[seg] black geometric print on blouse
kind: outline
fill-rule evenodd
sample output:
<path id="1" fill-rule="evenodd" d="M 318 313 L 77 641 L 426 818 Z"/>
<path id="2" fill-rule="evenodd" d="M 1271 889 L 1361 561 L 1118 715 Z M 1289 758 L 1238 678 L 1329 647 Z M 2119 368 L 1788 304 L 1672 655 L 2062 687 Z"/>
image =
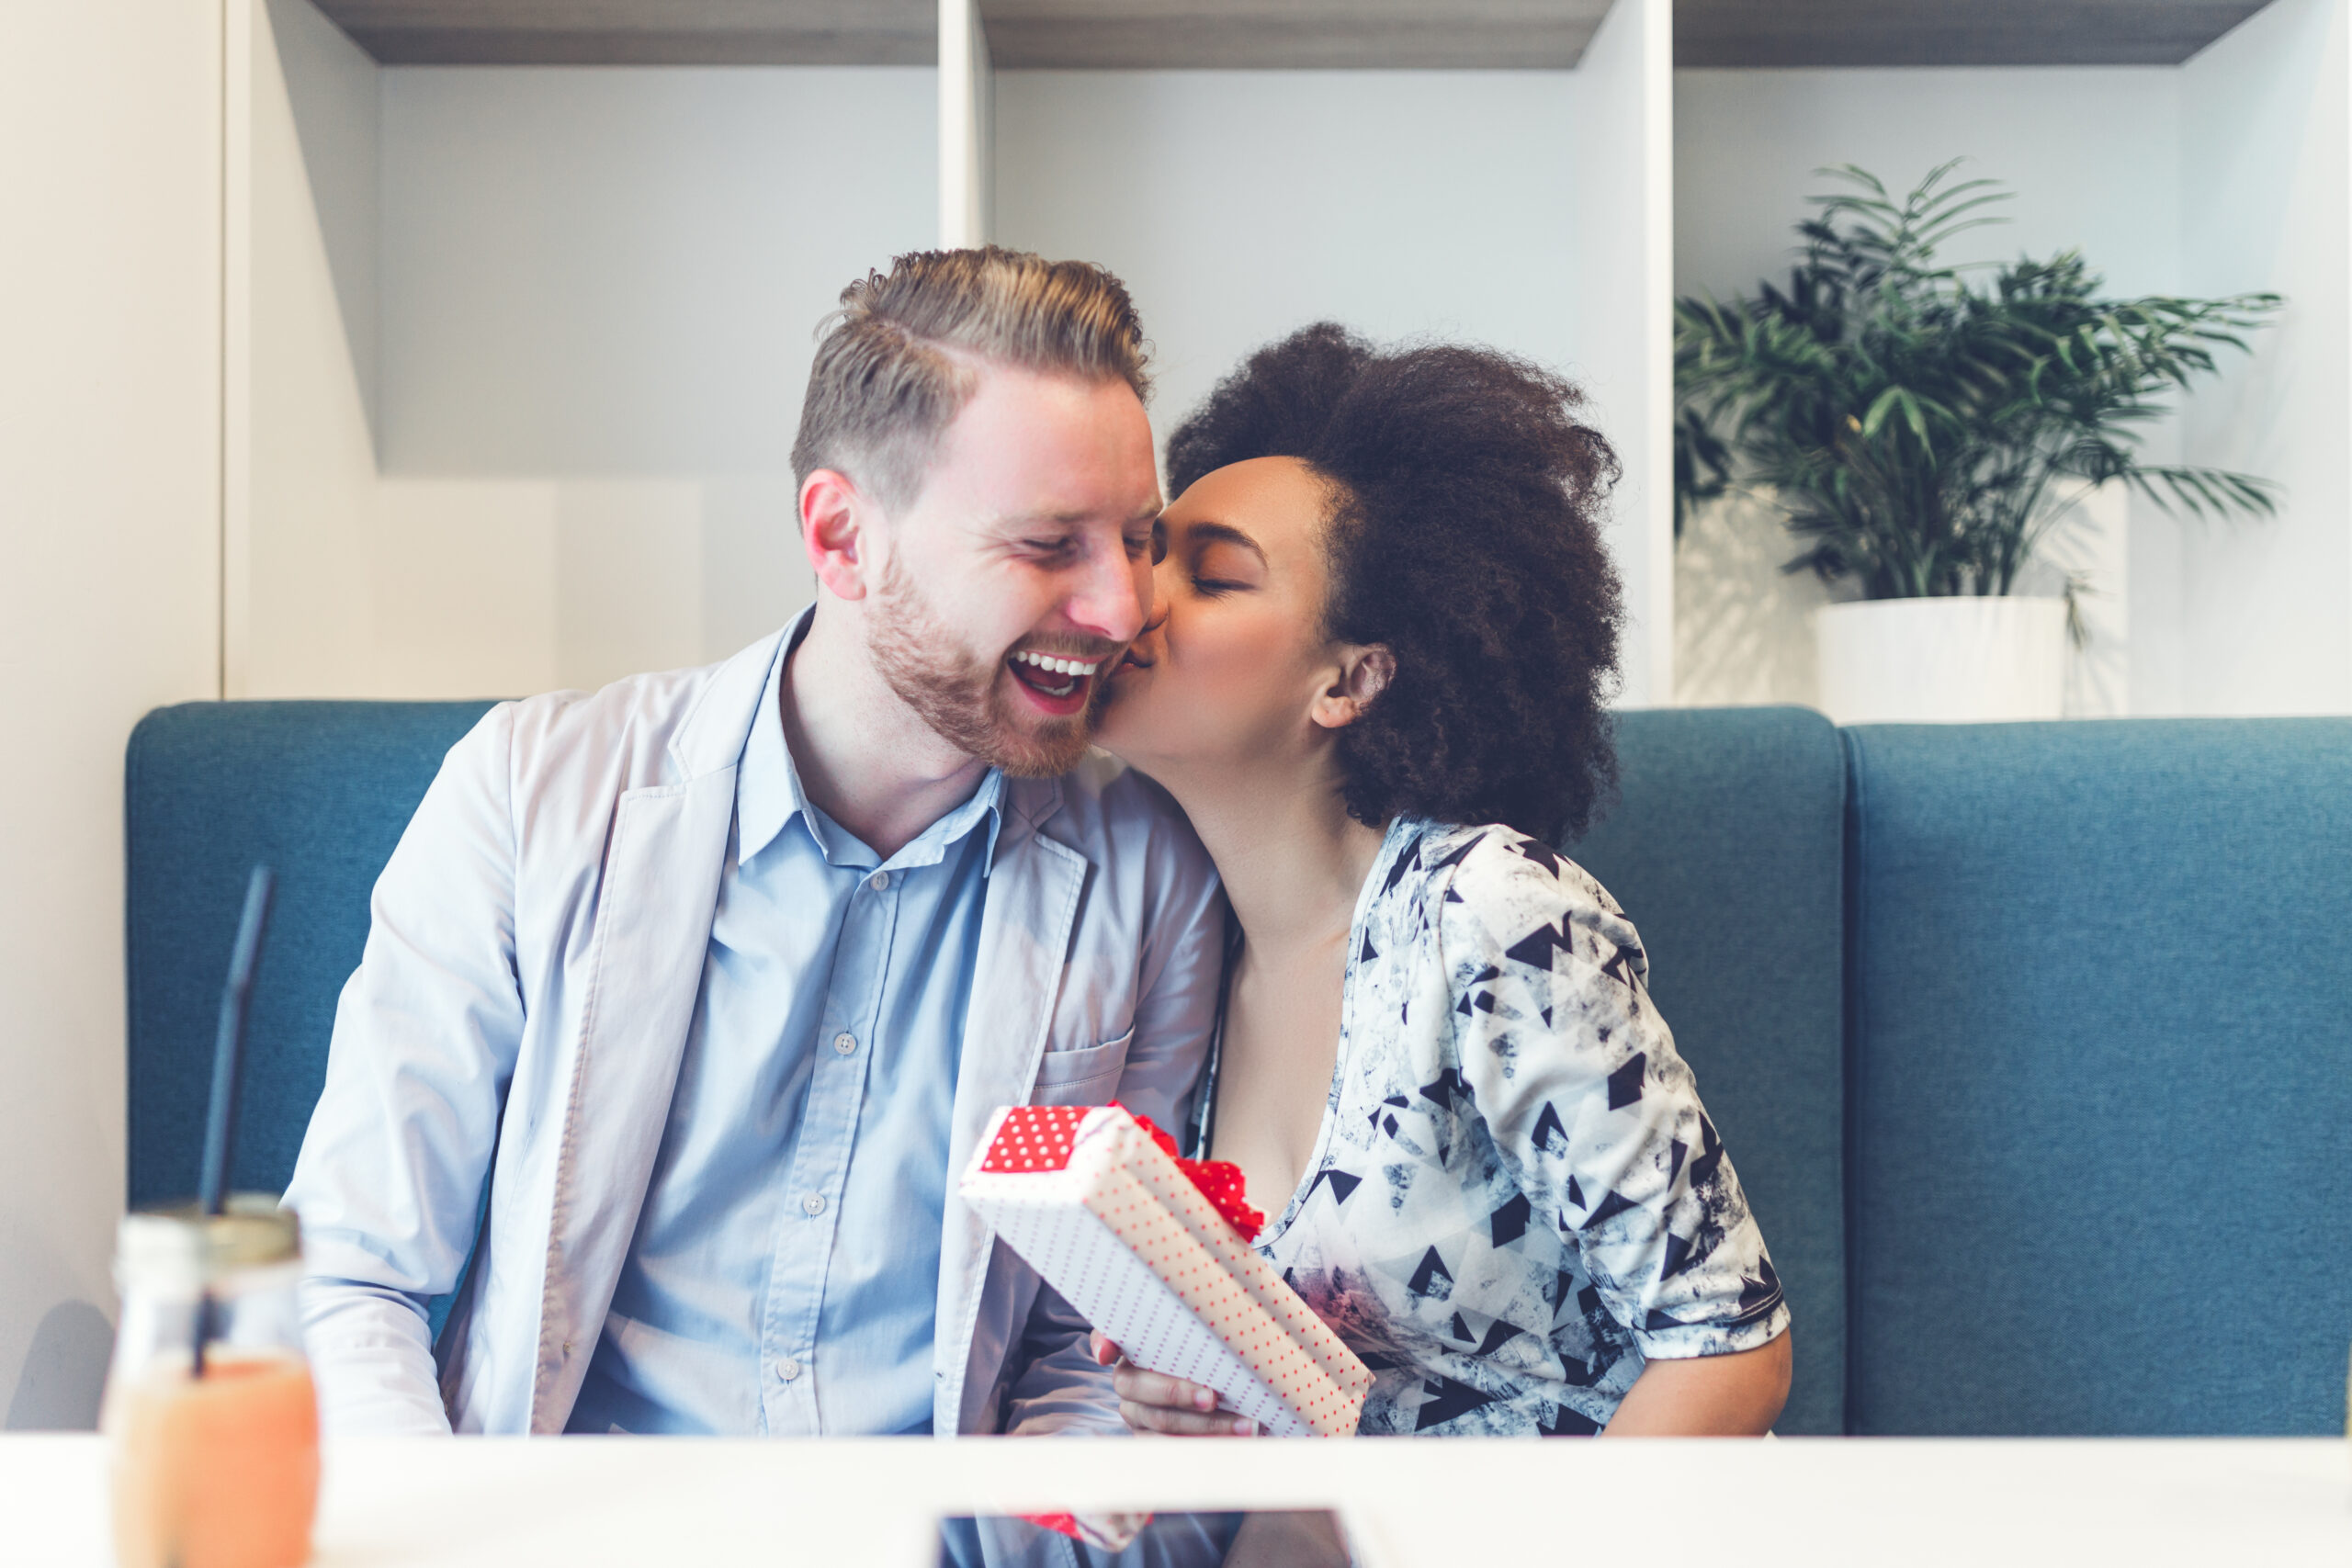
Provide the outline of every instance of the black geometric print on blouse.
<path id="1" fill-rule="evenodd" d="M 1457 1069 L 1447 1067 L 1440 1072 L 1433 1082 L 1419 1087 L 1419 1095 L 1448 1110 L 1471 1108 L 1475 1104 L 1470 1089 Z"/>
<path id="2" fill-rule="evenodd" d="M 1420 1405 L 1416 1416 L 1415 1430 L 1419 1431 L 1449 1422 L 1492 1402 L 1494 1396 L 1448 1377 L 1440 1375 L 1425 1380 L 1422 1392 L 1431 1397 Z"/>
<path id="3" fill-rule="evenodd" d="M 1601 1224 L 1622 1213 L 1637 1210 L 1642 1206 L 1617 1190 L 1612 1189 L 1606 1192 L 1600 1203 L 1586 1216 L 1581 1227 L 1587 1230 L 1596 1229 Z"/>
<path id="4" fill-rule="evenodd" d="M 1391 893 L 1418 863 L 1418 852 L 1423 835 L 1417 835 L 1410 844 L 1396 856 L 1381 891 L 1383 896 Z"/>
<path id="5" fill-rule="evenodd" d="M 1512 846 L 1522 858 L 1544 867 L 1556 877 L 1566 863 L 1565 859 L 1542 842 L 1532 839 L 1522 839 Z"/>
<path id="6" fill-rule="evenodd" d="M 1465 859 L 1487 836 L 1485 831 L 1480 831 L 1467 838 L 1427 867 L 1428 873 L 1434 874 L 1457 864 Z M 1417 851 L 1426 840 L 1427 834 L 1417 836 L 1413 841 Z"/>
<path id="7" fill-rule="evenodd" d="M 1645 1332 L 1658 1332 L 1703 1325 L 1709 1320 L 1682 1317 L 1660 1309 L 1652 1309 L 1646 1314 L 1641 1328 Z"/>
<path id="8" fill-rule="evenodd" d="M 1480 1343 L 1476 1354 L 1482 1359 L 1490 1358 L 1506 1344 L 1526 1331 L 1507 1321 L 1498 1319 L 1490 1325 Z"/>
<path id="9" fill-rule="evenodd" d="M 1619 1111 L 1636 1103 L 1642 1097 L 1646 1061 L 1645 1054 L 1637 1054 L 1607 1077 L 1609 1110 Z"/>
<path id="10" fill-rule="evenodd" d="M 1782 1288 L 1770 1259 L 1768 1256 L 1758 1260 L 1760 1277 L 1745 1277 L 1739 1304 L 1743 1316 L 1754 1316 L 1777 1305 L 1782 1296 Z"/>
<path id="11" fill-rule="evenodd" d="M 1546 1155 L 1566 1156 L 1569 1151 L 1569 1142 L 1563 1123 L 1555 1106 L 1546 1100 L 1530 1138 L 1536 1150 Z"/>
<path id="12" fill-rule="evenodd" d="M 1349 946 L 1345 1032 L 1315 1179 L 1268 1235 L 1265 1253 L 1374 1372 L 1360 1431 L 1497 1436 L 1594 1432 L 1604 1426 L 1639 1373 L 1653 1338 L 1671 1356 L 1719 1354 L 1765 1344 L 1786 1322 L 1786 1309 L 1730 1163 L 1645 989 L 1648 967 L 1637 932 L 1604 891 L 1572 863 L 1504 828 L 1461 829 L 1403 820 L 1392 826 Z M 1366 1206 L 1351 1199 L 1377 1173 L 1384 1201 Z M 1333 1203 L 1306 1202 L 1328 1177 Z"/>
<path id="13" fill-rule="evenodd" d="M 1711 1120 L 1702 1113 L 1700 1119 L 1701 1153 L 1689 1166 L 1687 1179 L 1690 1189 L 1699 1191 L 1710 1190 L 1713 1187 L 1725 1156 L 1724 1145 Z"/>
<path id="14" fill-rule="evenodd" d="M 1363 1178 L 1328 1167 L 1318 1171 L 1309 1188 L 1310 1198 L 1316 1185 L 1328 1186 L 1335 1205 L 1343 1205 L 1361 1184 Z"/>
<path id="15" fill-rule="evenodd" d="M 1504 956 L 1513 962 L 1547 972 L 1553 967 L 1553 955 L 1557 953 L 1574 953 L 1570 921 L 1564 919 L 1539 927 L 1507 948 Z"/>
<path id="16" fill-rule="evenodd" d="M 1541 1435 L 1546 1437 L 1589 1437 L 1597 1435 L 1602 1428 L 1602 1424 L 1578 1413 L 1566 1404 L 1558 1405 L 1554 1421 L 1539 1428 Z"/>

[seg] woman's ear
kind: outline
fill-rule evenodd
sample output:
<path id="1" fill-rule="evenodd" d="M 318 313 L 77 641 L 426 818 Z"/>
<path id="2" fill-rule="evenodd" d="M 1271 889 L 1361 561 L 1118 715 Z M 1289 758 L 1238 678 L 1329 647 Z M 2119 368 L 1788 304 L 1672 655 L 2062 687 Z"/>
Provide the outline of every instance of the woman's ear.
<path id="1" fill-rule="evenodd" d="M 1394 679 L 1396 665 L 1392 652 L 1383 645 L 1344 648 L 1337 677 L 1316 699 L 1309 712 L 1314 722 L 1327 728 L 1339 728 L 1356 721 Z"/>

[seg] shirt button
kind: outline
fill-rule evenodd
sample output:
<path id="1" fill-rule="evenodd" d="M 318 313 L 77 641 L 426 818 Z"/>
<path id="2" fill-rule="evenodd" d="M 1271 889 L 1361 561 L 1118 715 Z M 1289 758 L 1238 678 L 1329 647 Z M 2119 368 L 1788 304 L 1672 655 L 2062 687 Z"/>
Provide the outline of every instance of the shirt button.
<path id="1" fill-rule="evenodd" d="M 788 1358 L 776 1364 L 776 1374 L 780 1381 L 789 1382 L 797 1380 L 802 1370 L 801 1365 L 797 1359 Z"/>
<path id="2" fill-rule="evenodd" d="M 812 1192 L 805 1196 L 800 1202 L 805 1213 L 812 1217 L 820 1215 L 825 1211 L 826 1200 L 821 1194 Z"/>
<path id="3" fill-rule="evenodd" d="M 853 1055 L 857 1047 L 857 1042 L 853 1034 L 846 1032 L 841 1032 L 834 1037 L 832 1043 L 833 1049 L 841 1055 L 847 1056 Z"/>
<path id="4" fill-rule="evenodd" d="M 889 873 L 877 869 L 869 877 L 866 884 L 869 889 L 877 893 L 886 890 L 889 885 Z"/>

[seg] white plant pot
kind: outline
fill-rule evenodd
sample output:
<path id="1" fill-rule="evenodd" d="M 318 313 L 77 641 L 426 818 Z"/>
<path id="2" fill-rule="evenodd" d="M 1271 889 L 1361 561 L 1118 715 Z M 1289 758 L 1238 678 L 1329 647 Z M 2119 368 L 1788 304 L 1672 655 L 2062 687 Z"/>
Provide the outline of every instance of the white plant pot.
<path id="1" fill-rule="evenodd" d="M 1960 596 L 1843 603 L 1815 612 L 1821 709 L 1838 725 L 1892 722 L 1949 723 L 2055 719 L 2063 714 L 2067 650 L 2065 602 L 2056 598 Z"/>

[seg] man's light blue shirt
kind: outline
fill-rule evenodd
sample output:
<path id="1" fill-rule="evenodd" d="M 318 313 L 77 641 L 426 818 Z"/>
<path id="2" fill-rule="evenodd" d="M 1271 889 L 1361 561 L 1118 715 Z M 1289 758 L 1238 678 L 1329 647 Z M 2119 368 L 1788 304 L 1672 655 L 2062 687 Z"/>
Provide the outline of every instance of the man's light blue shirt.
<path id="1" fill-rule="evenodd" d="M 581 1432 L 810 1435 L 920 1433 L 932 1429 L 934 1320 L 952 1106 L 1003 784 L 992 770 L 968 799 L 886 861 L 807 800 L 783 732 L 780 703 L 789 638 L 775 662 L 738 771 L 734 822 L 700 988 L 667 1123 L 636 1233 L 568 1430 Z"/>

